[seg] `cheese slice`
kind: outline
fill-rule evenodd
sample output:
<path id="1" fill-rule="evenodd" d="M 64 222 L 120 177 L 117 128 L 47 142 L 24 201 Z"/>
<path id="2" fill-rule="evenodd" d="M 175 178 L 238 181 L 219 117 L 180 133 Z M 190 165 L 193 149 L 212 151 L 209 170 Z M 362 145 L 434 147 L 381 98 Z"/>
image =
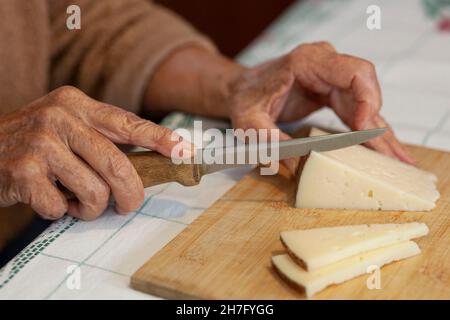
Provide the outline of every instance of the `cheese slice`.
<path id="1" fill-rule="evenodd" d="M 346 258 L 378 248 L 409 240 L 426 235 L 429 231 L 428 227 L 423 223 L 411 222 L 413 223 L 395 224 L 380 224 L 343 226 L 302 230 L 285 231 L 281 232 L 281 241 L 288 249 L 291 255 L 308 271 L 313 271 Z"/>
<path id="2" fill-rule="evenodd" d="M 324 208 L 347 209 L 376 210 L 421 211 L 429 211 L 435 207 L 435 202 L 439 197 L 439 193 L 436 188 L 436 177 L 432 174 L 362 146 L 357 145 L 351 147 L 325 152 L 311 152 L 301 168 L 295 206 L 301 208 Z M 327 134 L 317 129 L 312 129 L 311 136 Z"/>
<path id="3" fill-rule="evenodd" d="M 390 246 L 377 249 L 342 260 L 324 267 L 312 272 L 306 271 L 293 261 L 288 254 L 277 255 L 272 257 L 272 264 L 282 277 L 287 279 L 290 282 L 304 289 L 307 297 L 311 297 L 316 293 L 333 284 L 338 284 L 368 272 L 368 267 L 374 265 L 380 268 L 386 264 L 420 254 L 420 250 L 416 243 L 412 241 L 405 241 Z"/>

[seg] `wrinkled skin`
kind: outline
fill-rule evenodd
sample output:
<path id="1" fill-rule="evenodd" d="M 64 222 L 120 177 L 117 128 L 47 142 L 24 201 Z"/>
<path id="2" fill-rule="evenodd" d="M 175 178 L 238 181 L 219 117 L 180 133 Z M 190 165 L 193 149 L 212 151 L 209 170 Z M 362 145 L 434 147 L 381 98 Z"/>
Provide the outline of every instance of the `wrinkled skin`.
<path id="1" fill-rule="evenodd" d="M 252 128 L 277 128 L 275 122 L 279 121 L 283 122 L 301 119 L 316 110 L 325 106 L 331 107 L 341 120 L 353 130 L 360 130 L 383 127 L 388 127 L 389 131 L 382 136 L 367 142 L 368 146 L 390 156 L 398 158 L 406 163 L 414 163 L 414 159 L 409 155 L 396 138 L 390 127 L 379 114 L 382 103 L 381 93 L 376 74 L 375 68 L 372 63 L 359 58 L 337 53 L 331 44 L 324 42 L 300 45 L 290 53 L 277 59 L 243 71 L 232 84 L 228 106 L 234 126 L 245 129 Z M 281 133 L 281 138 L 286 139 L 290 138 L 285 134 Z"/>
<path id="2" fill-rule="evenodd" d="M 49 219 L 58 219 L 66 213 L 84 220 L 93 220 L 107 208 L 110 192 L 115 196 L 117 213 L 125 213 L 135 210 L 141 205 L 144 195 L 142 182 L 126 155 L 119 150 L 114 143 L 130 144 L 151 148 L 169 157 L 172 149 L 177 142 L 171 140 L 172 131 L 140 118 L 134 114 L 106 104 L 95 101 L 73 87 L 62 87 L 16 112 L 0 118 L 0 206 L 9 206 L 19 202 L 30 204 L 33 209 L 43 217 Z M 68 201 L 56 186 L 56 180 L 75 193 L 78 199 Z"/>

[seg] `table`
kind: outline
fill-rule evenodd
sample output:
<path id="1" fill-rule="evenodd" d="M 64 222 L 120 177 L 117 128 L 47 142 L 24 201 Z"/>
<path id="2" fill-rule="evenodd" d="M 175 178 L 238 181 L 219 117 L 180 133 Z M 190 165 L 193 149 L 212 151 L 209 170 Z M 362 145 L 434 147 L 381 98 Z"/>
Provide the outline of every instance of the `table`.
<path id="1" fill-rule="evenodd" d="M 296 3 L 237 58 L 246 65 L 253 65 L 287 52 L 299 43 L 323 40 L 331 41 L 339 51 L 361 56 L 375 63 L 383 91 L 383 114 L 391 123 L 400 139 L 406 142 L 450 151 L 450 33 L 439 29 L 442 14 L 449 11 L 436 5 L 436 0 L 400 0 L 344 0 L 322 1 L 313 0 Z M 248 168 L 207 175 L 200 185 L 188 188 L 172 183 L 145 189 L 145 202 L 139 210 L 127 216 L 117 216 L 110 208 L 98 220 L 84 223 L 68 216 L 54 223 L 46 231 L 0 271 L 0 299 L 154 299 L 158 298 L 132 290 L 129 286 L 130 276 L 147 260 L 172 239 L 231 187 L 247 172 Z M 346 128 L 329 109 L 324 109 L 311 115 L 296 125 L 317 124 L 334 129 Z M 382 29 L 370 31 L 366 27 L 366 8 L 374 3 L 381 8 Z M 176 112 L 164 120 L 163 124 L 172 128 L 182 127 L 191 128 L 196 117 Z M 227 128 L 225 123 L 203 119 L 203 129 L 210 127 Z"/>

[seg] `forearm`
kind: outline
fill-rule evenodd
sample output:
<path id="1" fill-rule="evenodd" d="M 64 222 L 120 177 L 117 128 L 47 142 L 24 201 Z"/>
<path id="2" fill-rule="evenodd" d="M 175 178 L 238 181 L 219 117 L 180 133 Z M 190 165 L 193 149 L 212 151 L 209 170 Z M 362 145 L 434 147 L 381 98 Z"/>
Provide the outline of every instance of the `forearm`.
<path id="1" fill-rule="evenodd" d="M 226 102 L 230 94 L 230 87 L 236 77 L 240 75 L 244 67 L 220 55 L 199 47 L 191 46 L 176 50 L 159 66 L 150 81 L 144 100 L 146 113 L 159 112 L 182 111 L 212 117 L 225 118 L 229 116 L 226 106 Z"/>

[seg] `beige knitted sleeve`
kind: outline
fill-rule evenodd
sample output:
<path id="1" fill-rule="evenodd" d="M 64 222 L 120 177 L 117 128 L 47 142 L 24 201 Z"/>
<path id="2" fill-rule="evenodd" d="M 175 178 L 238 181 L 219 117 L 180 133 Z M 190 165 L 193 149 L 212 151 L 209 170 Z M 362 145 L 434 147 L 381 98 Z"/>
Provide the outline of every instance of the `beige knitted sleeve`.
<path id="1" fill-rule="evenodd" d="M 64 85 L 74 85 L 92 97 L 137 113 L 141 111 L 143 96 L 153 72 L 160 62 L 172 51 L 180 47 L 192 44 L 215 50 L 214 45 L 205 37 L 200 34 L 178 16 L 168 10 L 146 0 L 48 0 L 52 35 L 51 89 Z M 81 30 L 68 30 L 66 26 L 67 15 L 66 10 L 68 6 L 75 4 L 81 8 Z"/>

